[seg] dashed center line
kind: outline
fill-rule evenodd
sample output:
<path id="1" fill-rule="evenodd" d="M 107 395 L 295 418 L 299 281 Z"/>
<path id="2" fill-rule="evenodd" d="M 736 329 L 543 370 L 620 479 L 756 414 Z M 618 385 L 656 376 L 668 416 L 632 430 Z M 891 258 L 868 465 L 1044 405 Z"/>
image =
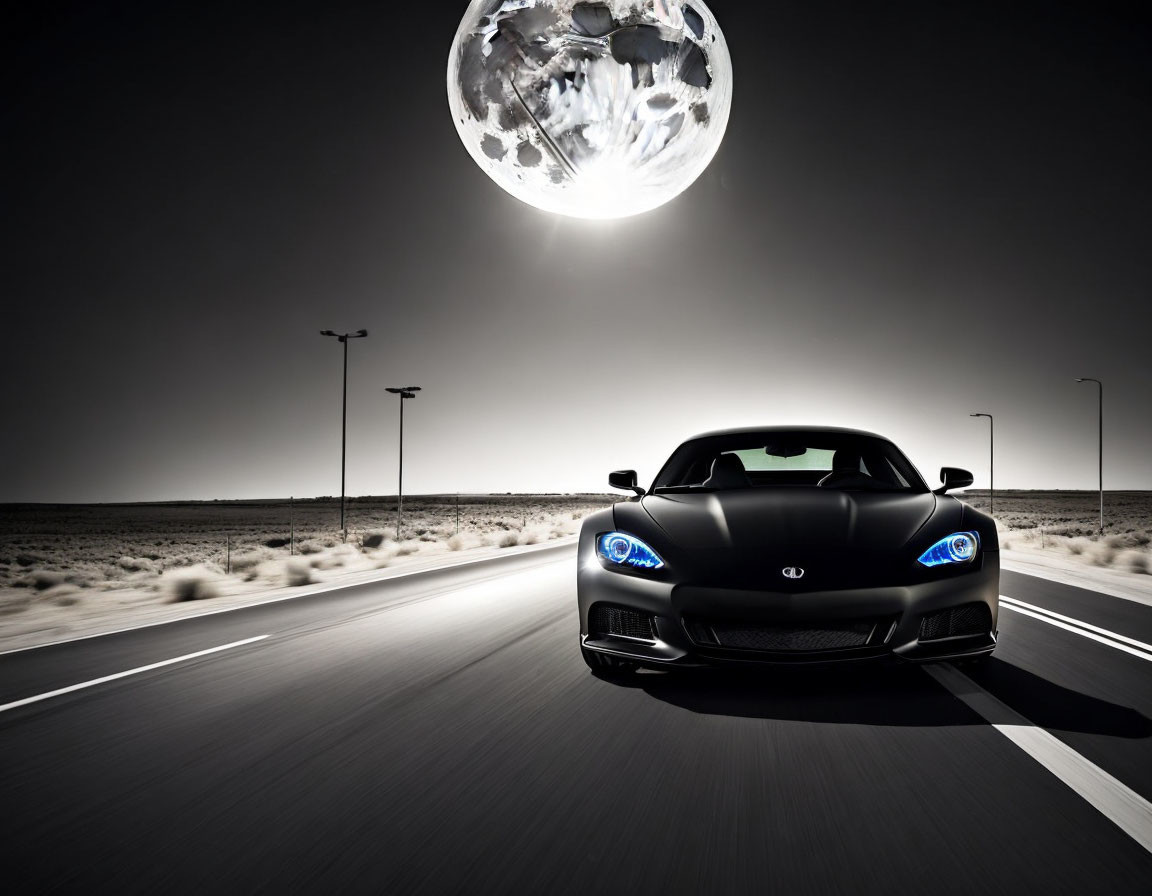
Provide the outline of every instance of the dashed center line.
<path id="1" fill-rule="evenodd" d="M 105 683 L 138 674 L 253 643 L 266 639 L 269 635 L 261 635 L 177 657 L 94 679 L 19 700 L 0 705 L 0 712 L 6 711 Z"/>

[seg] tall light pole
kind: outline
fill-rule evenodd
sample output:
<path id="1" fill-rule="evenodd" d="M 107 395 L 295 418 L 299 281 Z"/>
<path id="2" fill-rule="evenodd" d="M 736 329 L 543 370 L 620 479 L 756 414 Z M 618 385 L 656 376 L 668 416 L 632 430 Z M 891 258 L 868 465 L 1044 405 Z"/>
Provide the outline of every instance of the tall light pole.
<path id="1" fill-rule="evenodd" d="M 347 529 L 345 521 L 345 485 L 346 449 L 347 393 L 347 376 L 348 340 L 354 338 L 362 338 L 368 335 L 368 330 L 362 329 L 352 333 L 338 334 L 331 330 L 320 330 L 322 336 L 335 337 L 343 346 L 343 388 L 342 411 L 342 440 L 341 463 L 341 489 L 340 522 L 343 540 L 347 542 Z"/>
<path id="2" fill-rule="evenodd" d="M 1078 383 L 1090 382 L 1098 384 L 1098 458 L 1099 480 L 1099 529 L 1101 536 L 1104 532 L 1104 501 L 1103 478 L 1103 456 L 1102 452 L 1103 438 L 1103 413 L 1102 409 L 1103 399 L 1103 386 L 1100 380 L 1093 378 L 1075 378 Z"/>
<path id="3" fill-rule="evenodd" d="M 985 413 L 974 413 L 969 416 L 975 418 L 984 417 L 988 418 L 990 422 L 990 514 L 994 514 L 994 424 L 993 415 Z"/>
<path id="4" fill-rule="evenodd" d="M 399 395 L 400 399 L 399 457 L 397 520 L 396 540 L 401 541 L 403 478 L 403 429 L 404 401 L 416 397 L 415 393 L 421 391 L 421 387 L 408 386 L 404 387 L 387 387 L 386 392 Z"/>

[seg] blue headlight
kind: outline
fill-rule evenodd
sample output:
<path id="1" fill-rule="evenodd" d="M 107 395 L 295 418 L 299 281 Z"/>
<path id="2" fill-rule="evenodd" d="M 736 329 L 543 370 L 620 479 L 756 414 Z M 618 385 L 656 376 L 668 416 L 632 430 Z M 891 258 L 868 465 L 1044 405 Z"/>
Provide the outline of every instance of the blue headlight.
<path id="1" fill-rule="evenodd" d="M 947 564 L 965 563 L 974 559 L 979 548 L 979 535 L 975 532 L 970 531 L 954 533 L 937 542 L 919 557 L 919 563 L 930 567 Z"/>
<path id="2" fill-rule="evenodd" d="M 619 532 L 610 532 L 597 537 L 597 551 L 600 556 L 614 564 L 649 569 L 661 569 L 664 565 L 663 560 L 647 545 L 635 537 Z"/>

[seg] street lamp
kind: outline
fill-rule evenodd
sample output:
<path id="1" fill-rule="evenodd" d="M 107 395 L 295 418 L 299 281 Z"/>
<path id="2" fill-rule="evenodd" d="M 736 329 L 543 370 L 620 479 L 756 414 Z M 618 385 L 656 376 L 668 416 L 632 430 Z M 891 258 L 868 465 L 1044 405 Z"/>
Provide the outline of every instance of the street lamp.
<path id="1" fill-rule="evenodd" d="M 994 424 L 993 415 L 985 413 L 974 413 L 969 416 L 975 418 L 984 417 L 988 418 L 990 422 L 990 509 L 990 514 L 994 514 Z"/>
<path id="2" fill-rule="evenodd" d="M 335 337 L 344 346 L 343 357 L 343 391 L 342 414 L 341 488 L 340 523 L 343 535 L 343 540 L 347 542 L 347 529 L 345 521 L 345 483 L 346 449 L 347 393 L 347 348 L 349 339 L 366 337 L 369 333 L 364 328 L 353 333 L 338 334 L 331 330 L 320 330 L 322 336 Z"/>
<path id="3" fill-rule="evenodd" d="M 399 543 L 401 536 L 403 479 L 403 415 L 404 401 L 416 397 L 415 393 L 421 391 L 421 387 L 408 386 L 404 387 L 387 387 L 386 392 L 399 395 L 400 399 L 399 459 L 398 488 L 397 522 L 396 539 Z"/>
<path id="4" fill-rule="evenodd" d="M 1103 414 L 1102 410 L 1103 396 L 1103 386 L 1100 380 L 1093 378 L 1075 378 L 1078 383 L 1090 382 L 1098 384 L 1098 458 L 1099 480 L 1099 531 L 1102 536 L 1104 532 L 1104 520 L 1103 457 L 1102 453 L 1103 437 Z"/>

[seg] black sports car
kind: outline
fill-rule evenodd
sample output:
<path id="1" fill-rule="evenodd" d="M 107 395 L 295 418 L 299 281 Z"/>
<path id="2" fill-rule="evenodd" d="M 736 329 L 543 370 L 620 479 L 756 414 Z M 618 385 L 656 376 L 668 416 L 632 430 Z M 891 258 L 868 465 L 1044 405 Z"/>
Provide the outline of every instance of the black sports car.
<path id="1" fill-rule="evenodd" d="M 993 519 L 945 493 L 972 484 L 971 473 L 947 466 L 941 470 L 942 486 L 932 491 L 899 448 L 883 437 L 846 428 L 772 428 L 712 432 L 689 440 L 676 449 L 657 476 L 650 492 L 638 487 L 634 470 L 611 473 L 610 486 L 633 490 L 637 496 L 586 518 L 579 544 L 578 587 L 582 653 L 589 666 L 602 672 L 719 663 L 799 663 L 899 659 L 918 662 L 986 657 L 996 645 L 999 573 L 998 541 Z"/>

